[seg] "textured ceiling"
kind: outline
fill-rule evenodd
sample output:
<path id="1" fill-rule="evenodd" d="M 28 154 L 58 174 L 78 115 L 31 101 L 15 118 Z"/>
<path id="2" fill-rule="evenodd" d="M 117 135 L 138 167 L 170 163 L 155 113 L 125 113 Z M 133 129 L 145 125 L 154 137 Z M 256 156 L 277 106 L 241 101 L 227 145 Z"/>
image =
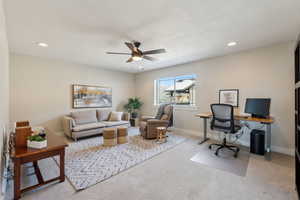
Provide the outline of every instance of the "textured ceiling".
<path id="1" fill-rule="evenodd" d="M 239 51 L 295 39 L 300 30 L 300 0 L 228 0 L 224 1 L 216 0 L 154 0 L 148 1 L 136 0 L 23 0 L 5 0 L 5 6 L 10 52 L 28 55 L 59 59 L 71 62 L 86 64 L 109 69 L 130 72 L 138 72 L 141 65 L 146 71 L 215 56 L 223 55 Z M 160 60 L 153 62 L 147 61 L 142 61 L 129 64 L 125 62 L 129 56 L 119 55 L 106 55 L 105 51 L 129 52 L 123 41 L 137 40 L 142 42 L 141 49 L 146 50 L 158 48 L 167 48 L 167 53 L 153 56 Z M 36 42 L 44 42 L 50 45 L 47 49 L 36 46 Z M 227 42 L 236 41 L 239 45 L 232 47 L 227 47 Z"/>

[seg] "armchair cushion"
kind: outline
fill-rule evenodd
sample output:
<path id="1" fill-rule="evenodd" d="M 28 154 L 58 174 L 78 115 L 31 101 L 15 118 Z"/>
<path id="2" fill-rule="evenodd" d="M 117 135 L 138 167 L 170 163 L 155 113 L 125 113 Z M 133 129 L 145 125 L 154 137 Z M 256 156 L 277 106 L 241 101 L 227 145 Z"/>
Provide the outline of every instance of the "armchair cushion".
<path id="1" fill-rule="evenodd" d="M 161 120 L 168 120 L 169 116 L 166 114 L 164 114 L 161 118 Z"/>
<path id="2" fill-rule="evenodd" d="M 165 104 L 161 104 L 158 109 L 157 112 L 156 117 L 155 115 L 155 119 L 160 119 L 161 117 L 164 113 L 164 108 L 166 105 Z"/>
<path id="3" fill-rule="evenodd" d="M 155 117 L 151 116 L 142 116 L 141 119 L 141 121 L 147 121 L 151 119 L 155 119 Z"/>
<path id="4" fill-rule="evenodd" d="M 164 114 L 165 114 L 169 115 L 172 111 L 172 107 L 173 109 L 172 105 L 166 105 L 164 108 Z"/>
<path id="5" fill-rule="evenodd" d="M 150 119 L 152 120 L 148 120 L 147 123 L 149 125 L 154 125 L 163 126 L 167 126 L 169 122 L 167 121 L 169 120 L 164 120 Z"/>

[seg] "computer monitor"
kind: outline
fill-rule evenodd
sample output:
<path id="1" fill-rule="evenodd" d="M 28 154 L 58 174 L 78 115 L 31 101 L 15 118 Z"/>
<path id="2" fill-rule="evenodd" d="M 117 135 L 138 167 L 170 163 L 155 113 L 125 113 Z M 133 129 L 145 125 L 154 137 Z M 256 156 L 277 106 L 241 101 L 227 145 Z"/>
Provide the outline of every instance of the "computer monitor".
<path id="1" fill-rule="evenodd" d="M 245 113 L 248 113 L 252 115 L 252 117 L 262 118 L 266 118 L 269 117 L 269 113 L 271 100 L 270 98 L 247 98 L 246 100 Z"/>

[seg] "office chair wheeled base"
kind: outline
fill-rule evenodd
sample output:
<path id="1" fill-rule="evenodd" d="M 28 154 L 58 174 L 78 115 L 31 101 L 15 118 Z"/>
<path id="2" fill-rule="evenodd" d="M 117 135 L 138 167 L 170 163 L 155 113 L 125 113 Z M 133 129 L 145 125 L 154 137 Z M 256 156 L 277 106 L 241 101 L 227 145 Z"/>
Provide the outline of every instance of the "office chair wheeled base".
<path id="1" fill-rule="evenodd" d="M 219 151 L 224 148 L 228 149 L 234 152 L 234 157 L 237 158 L 238 154 L 239 150 L 240 151 L 239 147 L 231 145 L 228 145 L 226 139 L 226 137 L 225 139 L 224 137 L 223 142 L 222 144 L 211 144 L 209 145 L 209 149 L 213 148 L 212 147 L 212 146 L 216 146 L 218 147 L 215 153 L 216 156 L 218 156 Z"/>

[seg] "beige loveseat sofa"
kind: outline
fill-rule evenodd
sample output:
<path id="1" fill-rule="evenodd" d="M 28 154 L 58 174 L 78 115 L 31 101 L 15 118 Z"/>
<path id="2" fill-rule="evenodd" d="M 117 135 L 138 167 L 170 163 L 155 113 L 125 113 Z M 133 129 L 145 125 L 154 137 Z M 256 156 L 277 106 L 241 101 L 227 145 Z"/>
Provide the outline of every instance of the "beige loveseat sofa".
<path id="1" fill-rule="evenodd" d="M 78 138 L 79 138 L 92 135 L 101 134 L 104 128 L 112 127 L 125 126 L 129 127 L 130 125 L 130 117 L 129 113 L 122 113 L 122 115 L 121 120 L 113 120 L 110 118 L 112 111 L 110 110 L 87 110 L 85 111 L 81 111 L 73 112 L 69 115 L 64 116 L 63 119 L 63 126 L 64 132 L 68 137 L 73 138 L 76 142 Z"/>

